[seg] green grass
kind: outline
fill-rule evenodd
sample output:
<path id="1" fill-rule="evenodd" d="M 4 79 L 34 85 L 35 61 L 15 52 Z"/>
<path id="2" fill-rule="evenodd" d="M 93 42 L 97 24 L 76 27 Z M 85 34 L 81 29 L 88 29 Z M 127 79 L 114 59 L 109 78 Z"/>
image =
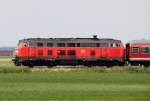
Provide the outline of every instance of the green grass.
<path id="1" fill-rule="evenodd" d="M 18 101 L 25 100 L 39 100 L 43 101 L 54 100 L 69 100 L 67 101 L 74 100 L 82 100 L 86 101 L 87 100 L 108 101 L 149 101 L 150 99 L 150 75 L 148 74 L 131 74 L 127 73 L 123 74 L 117 73 L 101 73 L 103 74 L 95 73 L 69 73 L 67 72 L 63 73 L 57 72 L 53 72 L 51 73 L 30 73 L 24 74 L 26 73 L 18 74 L 0 74 L 0 100 L 20 100 Z"/>
<path id="2" fill-rule="evenodd" d="M 48 69 L 45 65 L 44 67 L 39 66 L 32 69 L 28 68 L 30 67 L 21 66 L 17 67 L 11 62 L 4 61 L 6 62 L 0 62 L 0 73 L 18 73 L 33 72 L 73 72 L 88 73 L 149 73 L 150 75 L 150 67 L 146 68 L 145 68 L 138 66 L 127 66 L 121 67 L 117 66 L 111 67 L 113 68 L 101 67 L 97 66 L 89 68 L 84 66 L 75 66 L 77 67 L 71 66 L 61 66 L 53 67 L 52 69 Z"/>
<path id="3" fill-rule="evenodd" d="M 89 100 L 96 101 L 149 101 L 150 99 L 150 68 L 144 69 L 146 68 L 132 67 L 134 68 L 125 67 L 121 68 L 119 67 L 107 68 L 105 67 L 101 68 L 97 67 L 93 68 L 86 68 L 78 67 L 77 69 L 69 71 L 63 71 L 61 70 L 57 72 L 53 71 L 51 71 L 51 69 L 44 68 L 43 71 L 40 67 L 39 71 L 31 72 L 19 72 L 9 71 L 12 70 L 19 69 L 10 62 L 0 62 L 0 69 L 3 68 L 8 68 L 8 72 L 0 72 L 0 100 L 11 101 L 43 101 L 54 100 L 59 101 L 57 100 L 68 101 L 72 100 L 79 101 L 85 101 Z M 20 69 L 25 68 L 27 67 L 21 67 L 22 68 Z"/>
<path id="4" fill-rule="evenodd" d="M 11 62 L 0 62 L 0 73 L 27 73 L 31 71 L 28 67 L 24 67 L 22 66 L 18 67 L 14 66 L 15 65 Z"/>
<path id="5" fill-rule="evenodd" d="M 10 55 L 0 55 L 0 58 L 12 58 L 14 56 Z"/>

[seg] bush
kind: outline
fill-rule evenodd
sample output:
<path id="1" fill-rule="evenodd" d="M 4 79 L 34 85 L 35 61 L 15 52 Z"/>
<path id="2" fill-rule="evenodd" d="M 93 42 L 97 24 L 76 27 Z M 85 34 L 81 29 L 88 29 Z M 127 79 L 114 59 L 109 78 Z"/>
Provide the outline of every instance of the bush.
<path id="1" fill-rule="evenodd" d="M 145 68 L 137 66 L 127 66 L 123 67 L 115 66 L 110 68 L 104 67 L 100 67 L 96 66 L 98 67 L 86 68 L 88 67 L 82 68 L 78 71 L 81 72 L 88 72 L 103 73 L 150 73 L 150 66 L 149 68 Z"/>
<path id="2" fill-rule="evenodd" d="M 139 72 L 137 73 L 144 72 L 144 70 L 145 68 L 134 66 L 127 69 L 129 69 L 129 72 L 137 72 L 135 73 Z"/>
<path id="3" fill-rule="evenodd" d="M 26 73 L 30 72 L 30 69 L 26 67 L 15 67 L 3 66 L 4 67 L 0 67 L 0 73 Z"/>

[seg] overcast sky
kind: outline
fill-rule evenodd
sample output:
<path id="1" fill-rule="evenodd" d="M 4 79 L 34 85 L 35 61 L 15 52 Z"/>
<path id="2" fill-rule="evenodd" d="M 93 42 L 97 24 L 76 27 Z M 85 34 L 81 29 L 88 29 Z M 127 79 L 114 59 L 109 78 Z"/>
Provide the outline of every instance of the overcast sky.
<path id="1" fill-rule="evenodd" d="M 142 39 L 140 38 L 150 39 L 150 0 L 0 0 L 0 46 L 16 46 L 19 39 L 27 38 L 32 37 L 91 37 L 95 34 L 102 38 L 115 38 L 120 39 L 124 42 L 135 39 Z"/>

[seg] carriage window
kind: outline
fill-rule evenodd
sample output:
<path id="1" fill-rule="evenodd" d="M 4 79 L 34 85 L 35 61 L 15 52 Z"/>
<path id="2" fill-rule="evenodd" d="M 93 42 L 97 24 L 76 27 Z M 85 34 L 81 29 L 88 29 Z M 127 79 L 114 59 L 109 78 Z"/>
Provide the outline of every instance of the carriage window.
<path id="1" fill-rule="evenodd" d="M 52 50 L 48 50 L 48 55 L 51 56 L 52 54 Z"/>
<path id="2" fill-rule="evenodd" d="M 53 43 L 47 43 L 48 48 L 49 47 L 53 47 Z"/>
<path id="3" fill-rule="evenodd" d="M 146 53 L 144 54 L 149 53 L 150 53 L 150 47 L 141 47 L 141 53 Z"/>
<path id="4" fill-rule="evenodd" d="M 37 44 L 38 47 L 43 47 L 43 43 L 40 42 L 38 43 Z"/>
<path id="5" fill-rule="evenodd" d="M 93 49 L 90 53 L 91 56 L 95 56 L 96 54 L 94 50 Z"/>
<path id="6" fill-rule="evenodd" d="M 75 43 L 68 43 L 67 46 L 70 47 L 75 47 Z"/>
<path id="7" fill-rule="evenodd" d="M 65 47 L 65 43 L 58 43 L 57 46 L 60 47 Z"/>
<path id="8" fill-rule="evenodd" d="M 138 54 L 138 47 L 132 47 L 132 53 L 134 54 Z"/>
<path id="9" fill-rule="evenodd" d="M 66 50 L 58 50 L 57 53 L 58 56 L 64 56 L 66 54 L 65 51 Z"/>
<path id="10" fill-rule="evenodd" d="M 68 53 L 69 56 L 75 56 L 76 55 L 76 51 L 74 50 L 69 50 Z"/>
<path id="11" fill-rule="evenodd" d="M 100 47 L 108 47 L 108 43 L 100 43 Z"/>

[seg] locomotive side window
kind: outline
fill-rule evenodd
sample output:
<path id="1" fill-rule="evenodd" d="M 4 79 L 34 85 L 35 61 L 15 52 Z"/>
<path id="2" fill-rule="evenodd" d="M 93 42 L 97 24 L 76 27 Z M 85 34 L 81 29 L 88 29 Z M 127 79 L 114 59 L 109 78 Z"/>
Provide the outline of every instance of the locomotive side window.
<path id="1" fill-rule="evenodd" d="M 90 45 L 87 43 L 80 43 L 80 46 L 83 47 L 88 47 Z"/>
<path id="2" fill-rule="evenodd" d="M 51 56 L 52 54 L 52 50 L 48 50 L 48 55 Z"/>
<path id="3" fill-rule="evenodd" d="M 108 43 L 100 43 L 100 47 L 108 47 Z"/>
<path id="4" fill-rule="evenodd" d="M 140 48 L 141 52 L 141 53 L 146 54 L 146 53 L 150 53 L 150 47 L 142 47 Z"/>
<path id="5" fill-rule="evenodd" d="M 24 43 L 23 46 L 24 47 L 28 47 L 28 43 Z"/>
<path id="6" fill-rule="evenodd" d="M 81 47 L 96 47 L 96 43 L 80 43 Z"/>
<path id="7" fill-rule="evenodd" d="M 132 47 L 132 53 L 134 54 L 138 54 L 138 49 L 140 48 L 136 47 Z"/>
<path id="8" fill-rule="evenodd" d="M 47 43 L 48 48 L 49 47 L 53 47 L 53 43 Z"/>
<path id="9" fill-rule="evenodd" d="M 24 44 L 24 47 L 27 47 L 27 44 Z"/>
<path id="10" fill-rule="evenodd" d="M 66 53 L 65 50 L 58 50 L 57 53 L 58 56 L 65 56 Z"/>
<path id="11" fill-rule="evenodd" d="M 77 47 L 99 47 L 99 43 L 77 43 Z"/>
<path id="12" fill-rule="evenodd" d="M 43 47 L 43 43 L 40 42 L 38 43 L 37 44 L 38 47 Z"/>
<path id="13" fill-rule="evenodd" d="M 96 47 L 100 47 L 100 43 L 96 43 Z"/>
<path id="14" fill-rule="evenodd" d="M 65 47 L 65 43 L 58 43 L 57 46 L 60 47 Z"/>
<path id="15" fill-rule="evenodd" d="M 69 56 L 75 56 L 76 55 L 76 51 L 74 50 L 69 50 L 68 53 Z"/>
<path id="16" fill-rule="evenodd" d="M 75 43 L 68 43 L 67 46 L 70 47 L 75 47 Z"/>
<path id="17" fill-rule="evenodd" d="M 77 47 L 80 47 L 80 43 L 77 43 Z"/>

